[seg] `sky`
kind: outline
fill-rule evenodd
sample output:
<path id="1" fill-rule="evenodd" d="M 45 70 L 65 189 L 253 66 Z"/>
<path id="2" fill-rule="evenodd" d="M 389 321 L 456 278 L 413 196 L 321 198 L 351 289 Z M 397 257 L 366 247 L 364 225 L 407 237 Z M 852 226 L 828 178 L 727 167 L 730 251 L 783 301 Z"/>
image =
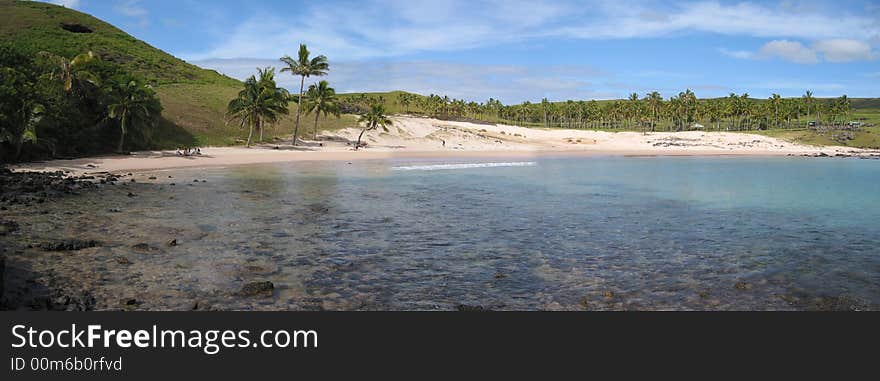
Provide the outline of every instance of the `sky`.
<path id="1" fill-rule="evenodd" d="M 764 98 L 774 93 L 796 97 L 811 89 L 816 96 L 880 97 L 880 0 L 796 1 L 662 1 L 431 0 L 291 1 L 287 0 L 51 0 L 56 3 L 94 15 L 163 50 L 192 63 L 241 79 L 256 73 L 256 67 L 279 66 L 281 55 L 295 56 L 299 43 L 306 43 L 313 54 L 327 55 L 331 72 L 326 78 L 338 92 L 405 90 L 422 94 L 441 94 L 480 102 L 492 97 L 509 104 L 523 101 L 626 98 L 628 94 L 658 91 L 667 97 L 689 88 L 700 97 L 717 97 L 734 92 Z M 277 76 L 282 85 L 298 92 L 299 80 L 285 73 Z"/>

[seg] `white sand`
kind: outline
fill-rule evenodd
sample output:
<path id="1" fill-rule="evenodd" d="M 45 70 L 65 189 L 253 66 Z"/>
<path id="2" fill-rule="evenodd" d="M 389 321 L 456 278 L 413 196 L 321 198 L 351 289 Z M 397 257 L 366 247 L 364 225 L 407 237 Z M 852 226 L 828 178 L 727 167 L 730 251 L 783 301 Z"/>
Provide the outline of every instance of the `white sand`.
<path id="1" fill-rule="evenodd" d="M 540 129 L 512 126 L 451 122 L 419 117 L 398 116 L 392 118 L 393 124 L 388 132 L 376 130 L 366 132 L 363 141 L 369 145 L 357 151 L 351 148 L 361 130 L 352 128 L 321 135 L 322 147 L 315 144 L 304 147 L 265 145 L 253 148 L 233 147 L 205 147 L 200 156 L 179 156 L 173 151 L 145 151 L 126 156 L 107 156 L 69 160 L 59 160 L 18 165 L 12 168 L 31 170 L 66 170 L 76 174 L 104 171 L 117 173 L 146 171 L 175 168 L 218 166 L 313 160 L 347 160 L 380 159 L 394 157 L 518 157 L 544 155 L 764 155 L 862 154 L 866 151 L 845 147 L 820 147 L 800 145 L 773 138 L 753 134 L 693 131 L 672 133 L 607 132 L 583 130 Z"/>

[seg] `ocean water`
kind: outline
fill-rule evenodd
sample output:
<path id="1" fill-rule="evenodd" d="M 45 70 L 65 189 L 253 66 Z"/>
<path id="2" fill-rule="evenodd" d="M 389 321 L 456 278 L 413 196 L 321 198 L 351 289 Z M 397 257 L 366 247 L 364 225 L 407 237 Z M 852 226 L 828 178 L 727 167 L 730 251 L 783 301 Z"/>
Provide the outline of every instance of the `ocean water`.
<path id="1" fill-rule="evenodd" d="M 91 255 L 64 259 L 72 270 L 86 262 L 100 263 L 92 289 L 107 300 L 136 296 L 146 309 L 179 309 L 194 301 L 226 309 L 454 309 L 462 305 L 504 310 L 567 309 L 571 310 L 810 309 L 878 309 L 880 295 L 880 161 L 849 159 L 709 157 L 612 157 L 540 158 L 515 159 L 393 160 L 350 162 L 311 162 L 158 172 L 160 184 L 126 184 L 139 195 L 134 199 L 120 192 L 85 195 L 54 207 L 92 210 L 74 221 L 53 219 L 51 213 L 34 225 L 54 236 L 84 235 L 111 241 Z M 277 288 L 271 297 L 239 297 L 235 291 L 252 280 L 271 280 Z M 140 241 L 156 247 L 146 255 L 131 248 Z M 34 268 L 62 266 L 56 260 L 34 261 Z M 133 264 L 121 267 L 112 260 L 123 255 Z M 168 248 L 161 243 L 175 237 L 180 245 Z M 121 213 L 105 212 L 109 207 L 121 208 Z"/>

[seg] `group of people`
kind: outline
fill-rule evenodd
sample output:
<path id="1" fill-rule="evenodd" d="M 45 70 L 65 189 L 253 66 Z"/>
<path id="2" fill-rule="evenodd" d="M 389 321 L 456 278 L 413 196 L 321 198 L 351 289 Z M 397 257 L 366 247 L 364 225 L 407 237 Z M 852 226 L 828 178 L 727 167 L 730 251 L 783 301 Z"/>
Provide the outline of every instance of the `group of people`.
<path id="1" fill-rule="evenodd" d="M 201 151 L 199 147 L 191 148 L 181 148 L 179 147 L 176 152 L 177 155 L 182 156 L 188 156 L 201 155 Z"/>

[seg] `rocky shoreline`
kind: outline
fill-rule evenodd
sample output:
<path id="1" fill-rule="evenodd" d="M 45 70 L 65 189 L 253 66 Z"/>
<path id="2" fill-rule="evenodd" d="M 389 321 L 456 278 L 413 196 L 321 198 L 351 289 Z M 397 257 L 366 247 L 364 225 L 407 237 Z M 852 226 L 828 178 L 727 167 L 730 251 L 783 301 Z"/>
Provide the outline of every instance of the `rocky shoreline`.
<path id="1" fill-rule="evenodd" d="M 13 208 L 31 208 L 65 196 L 76 195 L 98 190 L 101 186 L 118 182 L 120 177 L 109 173 L 102 173 L 77 176 L 72 176 L 62 171 L 48 172 L 14 171 L 0 166 L 0 238 L 16 234 L 22 230 L 22 226 L 18 222 L 7 217 L 6 212 Z M 94 308 L 95 300 L 87 291 L 77 290 L 70 290 L 54 276 L 49 275 L 47 285 L 37 285 L 30 279 L 23 280 L 36 289 L 41 289 L 40 295 L 27 296 L 23 295 L 7 295 L 15 292 L 5 289 L 6 283 L 16 281 L 22 274 L 8 274 L 16 269 L 6 262 L 7 252 L 17 249 L 4 243 L 0 255 L 0 310 L 16 309 L 39 310 L 90 310 Z M 83 242 L 76 239 L 66 242 L 58 242 L 46 243 L 42 248 L 47 251 L 76 250 L 88 246 L 95 246 L 97 242 Z M 44 211 L 35 210 L 36 214 Z"/>

